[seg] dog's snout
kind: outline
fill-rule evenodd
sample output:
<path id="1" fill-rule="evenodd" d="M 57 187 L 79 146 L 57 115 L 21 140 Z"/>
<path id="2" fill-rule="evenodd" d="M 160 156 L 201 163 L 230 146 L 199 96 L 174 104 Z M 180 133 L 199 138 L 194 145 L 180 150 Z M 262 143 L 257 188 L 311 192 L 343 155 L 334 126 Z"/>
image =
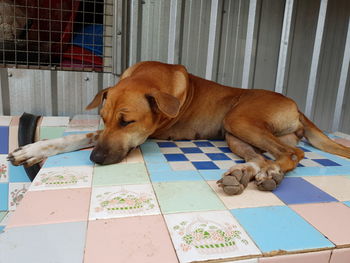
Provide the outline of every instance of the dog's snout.
<path id="1" fill-rule="evenodd" d="M 92 152 L 90 156 L 90 160 L 95 163 L 100 164 L 104 164 L 105 161 L 107 157 L 107 152 L 100 148 L 95 148 Z"/>

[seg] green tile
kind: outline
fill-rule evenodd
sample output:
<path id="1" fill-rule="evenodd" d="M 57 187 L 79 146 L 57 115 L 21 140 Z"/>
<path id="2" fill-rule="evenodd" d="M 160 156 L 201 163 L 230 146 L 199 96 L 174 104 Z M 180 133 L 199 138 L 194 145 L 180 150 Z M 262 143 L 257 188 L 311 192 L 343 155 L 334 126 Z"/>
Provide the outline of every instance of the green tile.
<path id="1" fill-rule="evenodd" d="M 3 220 L 7 213 L 7 211 L 0 211 L 0 224 L 2 220 Z"/>
<path id="2" fill-rule="evenodd" d="M 119 164 L 107 165 L 99 166 L 99 165 L 94 168 L 93 183 L 94 186 L 106 186 L 110 185 L 131 184 L 138 184 L 149 183 L 149 179 L 147 171 L 145 165 L 142 163 L 132 163 L 130 164 Z"/>
<path id="3" fill-rule="evenodd" d="M 154 188 L 158 198 L 162 212 L 167 213 L 188 212 L 195 211 L 218 210 L 226 209 L 222 202 L 216 195 L 206 182 L 202 181 L 183 181 L 181 182 L 164 182 L 154 183 Z"/>
<path id="4" fill-rule="evenodd" d="M 58 138 L 63 136 L 64 130 L 67 128 L 65 127 L 41 127 L 40 130 L 40 138 L 41 140 L 46 139 L 53 139 Z"/>

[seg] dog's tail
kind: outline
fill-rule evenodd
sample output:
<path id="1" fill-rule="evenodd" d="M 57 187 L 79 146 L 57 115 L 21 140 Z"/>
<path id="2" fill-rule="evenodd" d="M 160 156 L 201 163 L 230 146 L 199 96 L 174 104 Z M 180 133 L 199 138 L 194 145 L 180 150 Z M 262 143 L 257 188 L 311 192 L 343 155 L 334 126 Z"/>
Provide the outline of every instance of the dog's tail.
<path id="1" fill-rule="evenodd" d="M 342 146 L 344 145 L 339 144 L 332 140 L 327 136 L 312 122 L 302 113 L 300 111 L 300 120 L 304 127 L 304 135 L 311 144 L 312 145 L 323 151 L 341 156 L 348 158 L 350 158 L 350 147 Z"/>

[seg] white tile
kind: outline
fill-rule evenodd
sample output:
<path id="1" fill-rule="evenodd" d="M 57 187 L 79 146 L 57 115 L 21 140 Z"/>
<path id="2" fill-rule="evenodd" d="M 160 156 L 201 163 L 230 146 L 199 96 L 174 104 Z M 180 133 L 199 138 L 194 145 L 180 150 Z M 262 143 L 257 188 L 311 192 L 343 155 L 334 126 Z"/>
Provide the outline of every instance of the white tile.
<path id="1" fill-rule="evenodd" d="M 211 161 L 211 160 L 206 154 L 202 153 L 196 153 L 192 154 L 185 154 L 185 156 L 189 159 L 187 160 L 194 161 Z"/>
<path id="2" fill-rule="evenodd" d="M 0 116 L 0 126 L 9 126 L 11 122 L 12 118 L 12 116 Z"/>
<path id="3" fill-rule="evenodd" d="M 219 148 L 213 147 L 199 147 L 199 149 L 200 149 L 205 153 L 222 153 L 222 152 Z"/>
<path id="4" fill-rule="evenodd" d="M 179 147 L 197 147 L 193 142 L 189 141 L 174 141 L 175 144 Z"/>
<path id="5" fill-rule="evenodd" d="M 125 160 L 127 164 L 128 163 L 144 163 L 144 161 L 141 151 L 139 147 L 137 147 L 137 148 L 130 152 L 128 155 L 123 161 Z"/>
<path id="6" fill-rule="evenodd" d="M 89 220 L 99 219 L 116 218 L 135 216 L 152 215 L 160 214 L 160 210 L 151 184 L 144 184 L 142 185 L 126 185 L 120 186 L 98 187 L 92 189 Z"/>
<path id="7" fill-rule="evenodd" d="M 227 142 L 225 141 L 210 141 L 211 143 L 217 147 L 228 147 Z"/>
<path id="8" fill-rule="evenodd" d="M 7 154 L 0 154 L 0 181 L 1 183 L 6 182 L 8 182 L 9 179 L 8 174 L 8 162 L 6 158 L 7 158 Z"/>
<path id="9" fill-rule="evenodd" d="M 221 169 L 225 169 L 225 170 L 230 168 L 237 163 L 233 162 L 235 161 L 229 160 L 227 161 L 212 161 Z"/>
<path id="10" fill-rule="evenodd" d="M 232 258 L 250 255 L 260 255 L 261 253 L 254 243 L 232 215 L 227 211 L 211 211 L 209 212 L 199 212 L 189 213 L 169 214 L 164 216 L 175 248 L 180 262 L 185 262 L 200 261 L 204 260 Z"/>
<path id="11" fill-rule="evenodd" d="M 22 182 L 24 183 L 9 183 L 9 189 L 8 206 L 10 211 L 14 211 L 16 208 L 20 203 L 24 197 L 25 193 L 27 192 L 29 187 L 31 183 L 26 183 Z"/>
<path id="12" fill-rule="evenodd" d="M 4 217 L 0 223 L 0 226 L 6 226 L 8 223 L 14 212 L 15 211 L 8 211 L 8 212 L 5 217 Z"/>
<path id="13" fill-rule="evenodd" d="M 310 159 L 304 159 L 300 161 L 300 165 L 301 164 L 307 167 L 323 167 L 322 165 Z"/>
<path id="14" fill-rule="evenodd" d="M 313 152 L 305 152 L 305 157 L 309 158 L 310 159 L 325 159 L 325 157 L 317 153 Z"/>
<path id="15" fill-rule="evenodd" d="M 42 168 L 37 175 L 32 184 L 30 188 L 30 191 L 48 190 L 52 190 L 72 188 L 76 188 L 91 187 L 93 170 L 93 166 L 74 166 L 70 167 L 62 167 Z"/>
<path id="16" fill-rule="evenodd" d="M 192 170 L 196 170 L 196 169 L 191 162 L 187 161 L 180 161 L 178 162 L 169 162 L 169 164 L 173 170 L 179 171 L 180 170 L 187 170 L 185 171 Z"/>
<path id="17" fill-rule="evenodd" d="M 68 126 L 69 121 L 69 117 L 43 117 L 41 123 L 41 127 L 63 127 Z"/>
<path id="18" fill-rule="evenodd" d="M 183 153 L 180 148 L 174 147 L 160 147 L 160 151 L 164 154 L 171 154 L 178 153 L 182 154 Z"/>
<path id="19" fill-rule="evenodd" d="M 233 160 L 242 160 L 242 158 L 238 156 L 233 153 L 226 153 L 227 156 Z"/>

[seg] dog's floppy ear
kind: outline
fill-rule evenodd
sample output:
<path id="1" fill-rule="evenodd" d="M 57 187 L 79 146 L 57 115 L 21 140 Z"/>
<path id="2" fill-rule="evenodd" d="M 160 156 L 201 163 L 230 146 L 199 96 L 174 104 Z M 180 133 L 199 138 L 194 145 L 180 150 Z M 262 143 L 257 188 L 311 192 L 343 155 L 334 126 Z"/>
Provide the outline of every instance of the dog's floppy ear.
<path id="1" fill-rule="evenodd" d="M 107 88 L 102 90 L 98 92 L 94 98 L 91 102 L 86 108 L 86 110 L 89 110 L 97 107 L 101 104 L 104 99 L 106 99 L 108 91 L 111 88 L 109 87 Z"/>
<path id="2" fill-rule="evenodd" d="M 145 96 L 149 103 L 152 111 L 157 111 L 157 109 L 168 117 L 173 118 L 174 118 L 178 115 L 180 108 L 180 102 L 178 99 L 171 95 L 160 91 L 156 89 L 152 89 L 150 93 L 145 95 Z"/>

